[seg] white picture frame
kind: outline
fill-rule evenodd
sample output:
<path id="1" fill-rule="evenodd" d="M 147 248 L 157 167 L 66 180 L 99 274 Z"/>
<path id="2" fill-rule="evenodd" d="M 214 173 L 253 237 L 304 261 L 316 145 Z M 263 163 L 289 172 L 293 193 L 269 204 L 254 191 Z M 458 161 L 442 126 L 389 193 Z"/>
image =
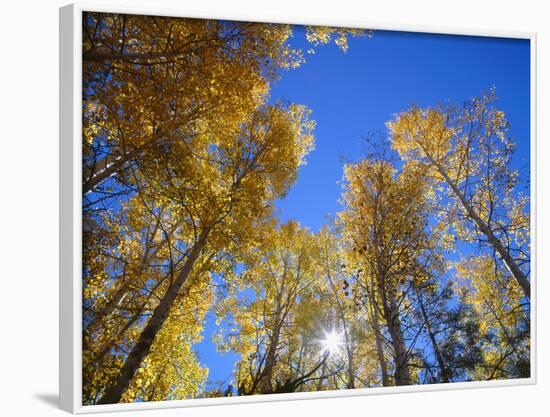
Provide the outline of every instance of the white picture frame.
<path id="1" fill-rule="evenodd" d="M 81 171 L 81 111 L 82 59 L 81 55 L 82 35 L 82 13 L 86 11 L 247 21 L 276 23 L 305 24 L 444 34 L 528 39 L 530 43 L 531 59 L 531 217 L 532 266 L 531 283 L 533 294 L 537 294 L 537 219 L 536 146 L 536 34 L 524 32 L 507 32 L 450 28 L 384 24 L 367 21 L 312 20 L 302 17 L 288 15 L 277 17 L 254 14 L 202 13 L 191 9 L 165 10 L 158 8 L 120 7 L 81 3 L 75 3 L 61 8 L 59 13 L 60 29 L 59 45 L 60 49 L 60 210 L 60 358 L 60 406 L 63 410 L 77 414 L 118 411 L 129 411 L 263 402 L 344 397 L 430 391 L 454 390 L 474 388 L 532 385 L 537 382 L 536 321 L 536 297 L 532 298 L 531 317 L 531 378 L 492 381 L 393 387 L 270 395 L 182 400 L 106 405 L 83 406 L 81 398 L 82 330 L 81 272 L 82 268 L 81 247 L 82 232 L 81 217 L 82 206 Z"/>

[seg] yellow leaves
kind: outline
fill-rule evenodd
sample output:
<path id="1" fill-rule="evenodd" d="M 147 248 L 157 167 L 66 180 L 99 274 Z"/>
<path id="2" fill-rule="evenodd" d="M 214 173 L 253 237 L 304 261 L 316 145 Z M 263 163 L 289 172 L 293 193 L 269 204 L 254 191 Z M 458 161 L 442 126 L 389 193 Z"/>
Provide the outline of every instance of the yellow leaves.
<path id="1" fill-rule="evenodd" d="M 446 125 L 447 115 L 442 111 L 429 109 L 425 110 L 414 107 L 407 112 L 399 114 L 394 120 L 386 123 L 390 133 L 392 141 L 392 148 L 399 152 L 402 158 L 407 159 L 415 155 L 419 155 L 423 158 L 438 161 L 445 157 L 451 144 L 450 141 L 454 134 L 454 129 Z"/>
<path id="2" fill-rule="evenodd" d="M 273 216 L 273 199 L 285 196 L 314 146 L 312 111 L 301 105 L 266 105 L 271 81 L 277 78 L 280 69 L 296 67 L 303 62 L 303 52 L 290 47 L 291 26 L 158 19 L 158 30 L 174 33 L 171 43 L 151 42 L 157 35 L 139 18 L 131 18 L 127 50 L 139 57 L 133 60 L 84 61 L 89 80 L 84 93 L 92 98 L 85 108 L 84 141 L 100 148 L 101 153 L 120 157 L 135 153 L 109 181 L 129 190 L 107 215 L 91 215 L 87 222 L 84 295 L 86 323 L 105 312 L 98 330 L 88 337 L 84 367 L 87 402 L 93 401 L 117 375 L 127 355 L 142 335 L 143 328 L 180 272 L 201 232 L 210 232 L 188 279 L 179 291 L 164 323 L 122 401 L 192 398 L 200 395 L 208 374 L 192 349 L 203 337 L 205 317 L 215 298 L 212 287 L 222 287 L 214 309 L 221 332 L 217 337 L 218 349 L 235 351 L 242 356 L 237 366 L 237 382 L 252 387 L 253 373 L 260 371 L 266 347 L 273 343 L 279 356 L 272 373 L 282 382 L 292 374 L 296 356 L 311 366 L 319 357 L 315 344 L 321 327 L 349 324 L 353 333 L 351 349 L 367 358 L 362 373 L 370 381 L 377 378 L 373 329 L 356 312 L 364 306 L 361 289 L 381 315 L 388 314 L 388 297 L 408 311 L 416 308 L 411 286 L 435 292 L 440 289 L 429 280 L 446 268 L 440 250 L 455 250 L 455 238 L 467 237 L 471 230 L 458 220 L 466 211 L 454 210 L 451 222 L 428 222 L 434 203 L 444 200 L 442 184 L 449 176 L 462 188 L 473 174 L 479 176 L 484 163 L 474 155 L 489 142 L 470 148 L 468 125 L 474 118 L 463 113 L 453 118 L 449 109 L 409 109 L 388 123 L 393 149 L 403 158 L 397 164 L 390 158 L 370 158 L 344 167 L 343 211 L 338 215 L 337 234 L 327 227 L 315 234 L 293 221 L 279 226 Z M 484 335 L 514 326 L 518 316 L 508 307 L 521 301 L 520 289 L 487 259 L 471 259 L 457 267 L 458 275 L 471 281 L 464 296 L 480 315 L 492 318 L 481 325 Z M 315 47 L 333 42 L 345 53 L 349 38 L 364 32 L 317 26 L 306 30 L 307 41 Z M 527 200 L 514 206 L 514 193 L 509 191 L 505 198 L 508 218 L 516 230 L 509 235 L 524 244 L 528 239 Z M 503 111 L 493 111 L 482 127 L 496 136 L 506 149 L 490 154 L 498 167 L 506 167 L 510 146 L 504 133 L 507 125 Z M 101 29 L 97 45 L 88 36 L 84 54 L 89 57 L 98 51 L 107 53 L 122 40 L 116 31 L 107 36 Z M 491 188 L 476 188 L 469 197 L 487 223 Z M 91 151 L 86 161 L 93 172 L 95 155 Z M 505 173 L 510 183 L 518 180 L 512 172 Z M 117 16 L 110 18 L 111 24 L 119 23 Z M 106 312 L 109 300 L 114 307 Z"/>
<path id="3" fill-rule="evenodd" d="M 289 107 L 290 115 L 294 129 L 297 141 L 297 146 L 298 150 L 297 155 L 298 166 L 304 164 L 305 164 L 305 156 L 314 149 L 314 140 L 313 131 L 315 127 L 315 121 L 310 119 L 311 111 L 306 107 L 302 105 L 296 105 L 294 104 Z"/>
<path id="4" fill-rule="evenodd" d="M 448 232 L 446 233 L 441 234 L 441 237 L 439 241 L 439 245 L 442 250 L 449 251 L 450 251 L 456 248 L 455 247 L 456 236 Z"/>
<path id="5" fill-rule="evenodd" d="M 171 310 L 169 317 L 156 337 L 150 352 L 139 369 L 129 388 L 124 394 L 123 401 L 134 401 L 138 398 L 147 401 L 193 398 L 197 396 L 206 380 L 209 371 L 202 367 L 192 349 L 193 344 L 199 342 L 202 338 L 201 334 L 205 316 L 211 304 L 213 297 L 211 290 L 205 280 L 195 280 L 186 293 Z M 132 332 L 128 333 L 128 337 L 138 339 L 141 330 L 137 328 Z"/>
<path id="6" fill-rule="evenodd" d="M 105 293 L 107 289 L 106 282 L 108 277 L 104 274 L 99 274 L 89 278 L 85 283 L 83 290 L 83 297 L 87 300 L 94 300 L 94 302 L 100 302 L 105 299 Z"/>
<path id="7" fill-rule="evenodd" d="M 483 379 L 510 378 L 507 368 L 517 366 L 520 360 L 525 360 L 525 355 L 529 357 L 529 332 L 527 316 L 528 308 L 521 304 L 523 294 L 518 284 L 507 276 L 509 272 L 495 264 L 495 260 L 490 255 L 480 255 L 462 259 L 456 266 L 456 271 L 459 284 L 459 291 L 462 301 L 472 306 L 479 320 L 479 347 L 483 360 L 475 368 L 473 372 L 474 378 Z"/>
<path id="8" fill-rule="evenodd" d="M 459 262 L 456 267 L 457 277 L 462 281 L 462 285 L 466 285 L 471 289 L 468 301 L 474 306 L 476 310 L 481 316 L 487 318 L 481 324 L 483 332 L 487 332 L 490 327 L 495 325 L 498 327 L 504 324 L 511 326 L 516 319 L 518 314 L 524 314 L 517 308 L 522 296 L 521 290 L 515 280 L 508 279 L 505 274 L 495 263 L 493 258 L 487 255 L 480 256 L 470 257 Z"/>
<path id="9" fill-rule="evenodd" d="M 83 130 L 83 135 L 84 139 L 88 144 L 92 145 L 97 136 L 100 132 L 101 130 L 99 126 L 95 124 L 93 124 L 86 127 Z"/>
<path id="10" fill-rule="evenodd" d="M 359 29 L 349 29 L 320 26 L 308 26 L 306 29 L 306 38 L 309 43 L 316 47 L 330 43 L 334 37 L 334 42 L 343 52 L 347 52 L 348 48 L 348 35 L 355 36 L 369 35 L 370 31 Z M 307 53 L 314 53 L 315 49 L 311 48 Z"/>
<path id="11" fill-rule="evenodd" d="M 233 350 L 241 355 L 241 359 L 237 365 L 237 385 L 248 384 L 252 370 L 258 371 L 263 365 L 254 361 L 259 359 L 266 344 L 286 344 L 293 349 L 299 344 L 300 334 L 307 331 L 319 318 L 315 312 L 323 313 L 323 306 L 316 299 L 326 286 L 323 273 L 321 247 L 326 235 L 317 235 L 300 226 L 298 222 L 288 222 L 279 226 L 271 224 L 271 229 L 265 229 L 262 238 L 255 247 L 249 249 L 253 253 L 243 258 L 247 260 L 241 279 L 242 287 L 254 293 L 248 298 L 237 292 L 219 301 L 222 307 L 217 312 L 234 321 L 223 333 L 218 335 L 217 342 L 219 348 L 226 350 Z M 273 371 L 277 374 L 289 371 L 282 365 Z M 276 340 L 272 336 L 275 328 L 279 329 Z"/>
<path id="12" fill-rule="evenodd" d="M 241 145 L 238 149 L 243 153 L 255 152 L 257 156 L 251 155 L 256 161 L 255 169 L 263 170 L 262 174 L 256 176 L 250 175 L 255 180 L 242 184 L 253 188 L 258 197 L 264 195 L 268 198 L 276 197 L 284 194 L 295 178 L 298 166 L 303 163 L 306 155 L 313 147 L 313 139 L 312 130 L 315 124 L 309 119 L 310 111 L 303 106 L 291 105 L 287 108 L 280 106 L 267 106 L 259 109 L 253 115 L 249 125 L 245 126 L 243 133 L 235 138 Z M 236 159 L 243 155 L 237 154 Z"/>
<path id="13" fill-rule="evenodd" d="M 505 113 L 502 111 L 498 110 L 493 113 L 493 124 L 500 126 L 504 124 L 505 124 Z"/>
<path id="14" fill-rule="evenodd" d="M 518 262 L 522 265 L 529 261 L 528 236 L 527 207 L 520 208 L 514 203 L 522 200 L 516 186 L 522 182 L 517 171 L 511 167 L 514 144 L 506 135 L 508 125 L 504 112 L 494 108 L 495 92 L 492 88 L 488 93 L 472 99 L 459 108 L 450 106 L 424 109 L 416 107 L 398 115 L 388 125 L 393 147 L 404 161 L 424 165 L 425 169 L 419 172 L 421 177 L 431 181 L 441 188 L 435 189 L 429 199 L 443 207 L 441 219 L 452 225 L 458 238 L 466 241 L 481 240 L 494 250 L 504 247 L 519 258 L 506 262 Z M 511 267 L 517 271 L 523 268 Z M 516 271 L 513 275 L 522 275 Z"/>
<path id="15" fill-rule="evenodd" d="M 516 245 L 520 247 L 529 246 L 530 244 L 530 224 L 531 218 L 528 210 L 529 202 L 529 197 L 521 194 L 520 194 L 506 202 L 506 206 L 508 207 L 509 223 L 510 234 L 512 235 Z"/>
<path id="16" fill-rule="evenodd" d="M 285 195 L 314 145 L 314 122 L 307 107 L 298 105 L 267 105 L 270 83 L 278 77 L 281 69 L 298 67 L 304 60 L 303 51 L 290 47 L 291 25 L 280 25 L 87 13 L 83 21 L 84 124 L 82 137 L 86 144 L 84 171 L 94 177 L 110 166 L 116 169 L 99 184 L 114 195 L 105 197 L 105 211 L 87 211 L 87 239 L 84 251 L 86 323 L 98 318 L 100 326 L 84 339 L 89 344 L 83 372 L 87 403 L 93 402 L 115 378 L 126 357 L 140 337 L 143 328 L 174 281 L 201 232 L 210 232 L 186 283 L 170 307 L 169 314 L 122 401 L 194 397 L 201 389 L 207 374 L 195 356 L 191 346 L 201 340 L 205 316 L 214 298 L 211 287 L 214 274 L 230 279 L 240 278 L 232 268 L 238 258 L 251 265 L 245 280 L 260 292 L 260 282 L 269 281 L 267 302 L 272 307 L 282 280 L 296 285 L 288 296 L 296 301 L 310 297 L 323 284 L 318 272 L 319 245 L 316 237 L 295 223 L 278 227 L 273 224 L 273 199 Z M 230 301 L 219 310 L 234 312 L 237 328 L 250 337 L 257 330 L 249 316 L 258 317 L 262 304 L 257 300 L 242 314 Z M 308 40 L 321 45 L 331 38 L 345 52 L 349 36 L 361 32 L 321 28 Z M 245 337 L 233 347 L 245 353 L 253 351 L 254 343 Z M 277 272 L 266 278 L 270 261 Z M 291 273 L 282 272 L 289 265 L 293 267 Z"/>
<path id="17" fill-rule="evenodd" d="M 88 100 L 83 105 L 82 114 L 83 112 L 83 124 L 82 129 L 83 141 L 92 146 L 95 140 L 99 139 L 99 135 L 105 135 L 108 131 L 108 124 L 105 119 L 107 114 L 105 106 L 94 100 Z"/>
<path id="18" fill-rule="evenodd" d="M 339 215 L 339 220 L 342 227 L 346 262 L 352 271 L 358 271 L 358 279 L 362 288 L 367 288 L 369 292 L 374 291 L 371 286 L 376 286 L 376 293 L 395 294 L 406 290 L 408 283 L 413 282 L 417 287 L 422 287 L 433 278 L 425 269 L 433 273 L 444 272 L 438 252 L 453 242 L 445 242 L 445 236 L 433 234 L 428 223 L 431 197 L 428 192 L 430 184 L 422 174 L 422 166 L 409 161 L 398 172 L 389 160 L 372 156 L 358 163 L 347 165 L 344 170 L 345 186 L 343 197 L 344 210 Z M 404 299 L 402 306 L 406 307 L 410 301 Z"/>
<path id="19" fill-rule="evenodd" d="M 313 26 L 306 29 L 306 39 L 311 43 L 315 45 L 328 43 L 331 39 L 331 35 L 333 34 L 334 30 L 333 28 L 320 26 Z"/>

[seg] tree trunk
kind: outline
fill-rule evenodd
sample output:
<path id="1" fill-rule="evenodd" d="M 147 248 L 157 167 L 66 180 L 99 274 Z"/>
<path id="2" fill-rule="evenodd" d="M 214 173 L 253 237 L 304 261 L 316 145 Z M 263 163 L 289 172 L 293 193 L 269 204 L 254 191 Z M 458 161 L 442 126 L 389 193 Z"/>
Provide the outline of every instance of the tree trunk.
<path id="1" fill-rule="evenodd" d="M 326 270 L 326 274 L 331 288 L 334 294 L 336 301 L 336 306 L 338 311 L 339 319 L 342 322 L 343 332 L 345 340 L 346 352 L 348 359 L 347 373 L 348 375 L 347 389 L 355 389 L 355 383 L 354 354 L 349 330 L 345 314 L 344 308 L 338 297 L 338 291 L 332 279 L 330 271 L 330 267 L 327 262 Z M 329 256 L 326 252 L 324 256 Z M 319 380 L 319 385 L 323 381 Z M 320 385 L 318 389 L 320 391 Z M 324 373 L 323 369 L 322 373 Z"/>
<path id="2" fill-rule="evenodd" d="M 97 62 L 99 63 L 124 61 L 136 64 L 164 64 L 175 59 L 181 59 L 184 57 L 189 57 L 211 47 L 215 43 L 222 40 L 216 37 L 205 39 L 201 39 L 187 42 L 179 45 L 173 49 L 157 52 L 114 52 L 110 50 L 98 51 L 87 51 L 83 53 L 83 62 Z M 218 48 L 223 47 L 221 44 Z"/>
<path id="3" fill-rule="evenodd" d="M 420 308 L 428 333 L 440 370 L 440 375 L 442 383 L 446 383 L 450 382 L 449 377 L 449 371 L 446 366 L 438 344 L 436 340 L 430 320 L 425 308 L 422 297 L 419 293 L 419 304 Z"/>
<path id="4" fill-rule="evenodd" d="M 355 389 L 355 376 L 354 361 L 353 354 L 351 346 L 349 346 L 349 342 L 347 342 L 348 346 L 347 348 L 348 364 L 347 374 L 348 373 L 347 389 Z"/>
<path id="5" fill-rule="evenodd" d="M 393 299 L 386 310 L 386 320 L 394 353 L 395 367 L 395 381 L 396 385 L 411 385 L 412 381 L 410 376 L 410 372 L 407 359 L 407 350 L 405 346 L 398 310 Z"/>
<path id="6" fill-rule="evenodd" d="M 371 295 L 370 299 L 370 303 L 371 311 L 377 351 L 378 360 L 379 360 L 382 378 L 382 385 L 386 387 L 390 385 L 386 359 L 384 355 L 384 349 L 382 336 L 377 307 L 374 299 Z M 375 293 L 371 291 L 372 295 Z"/>
<path id="7" fill-rule="evenodd" d="M 281 326 L 283 321 L 277 318 L 277 325 L 274 331 L 270 340 L 270 344 L 267 355 L 264 370 L 263 370 L 261 379 L 258 385 L 259 391 L 263 394 L 267 394 L 272 393 L 273 389 L 272 383 L 273 373 L 273 369 L 275 365 L 277 349 L 279 342 Z"/>
<path id="8" fill-rule="evenodd" d="M 100 62 L 98 63 L 109 62 L 126 61 L 136 63 L 147 63 L 152 60 L 159 61 L 159 63 L 164 63 L 168 60 L 178 57 L 178 55 L 182 55 L 182 51 L 154 52 L 123 53 L 107 51 L 109 52 L 98 52 L 88 51 L 83 54 L 83 61 L 88 62 Z M 189 51 L 185 51 L 185 54 L 189 54 Z"/>
<path id="9" fill-rule="evenodd" d="M 399 315 L 398 307 L 395 303 L 394 295 L 388 292 L 386 288 L 386 269 L 380 257 L 381 250 L 379 249 L 381 246 L 378 234 L 375 234 L 375 240 L 377 249 L 376 262 L 376 268 L 377 270 L 376 279 L 381 300 L 384 314 L 394 354 L 395 380 L 395 385 L 409 385 L 412 383 L 407 360 L 407 350 L 405 346 Z"/>
<path id="10" fill-rule="evenodd" d="M 205 244 L 208 233 L 208 229 L 204 229 L 201 234 L 190 253 L 182 269 L 174 282 L 158 305 L 141 334 L 138 341 L 127 357 L 122 367 L 116 380 L 105 392 L 98 402 L 98 404 L 109 404 L 118 403 L 143 361 L 150 351 L 152 345 L 157 335 L 167 318 L 173 303 L 188 277 Z"/>
<path id="11" fill-rule="evenodd" d="M 123 169 L 125 165 L 136 157 L 141 151 L 140 147 L 120 156 L 110 163 L 110 158 L 107 157 L 98 162 L 97 167 L 94 167 L 94 171 L 96 168 L 98 172 L 90 172 L 83 181 L 82 190 L 83 196 L 93 191 L 102 183 L 110 177 L 114 175 L 118 172 Z"/>
<path id="12" fill-rule="evenodd" d="M 90 323 L 84 330 L 83 338 L 90 337 L 97 331 L 104 318 L 110 315 L 117 307 L 128 291 L 128 288 L 125 282 L 123 282 L 120 288 L 116 291 L 111 300 L 106 304 L 104 308 L 95 315 Z"/>
<path id="13" fill-rule="evenodd" d="M 87 350 L 88 338 L 92 337 L 94 333 L 98 330 L 99 326 L 103 321 L 107 317 L 118 307 L 126 295 L 130 292 L 130 288 L 127 279 L 123 279 L 119 289 L 115 293 L 112 298 L 101 310 L 97 312 L 88 326 L 83 331 L 83 350 Z M 147 245 L 144 257 L 141 263 L 140 272 L 138 276 L 142 274 L 144 269 L 147 268 L 148 260 L 159 252 L 164 245 L 164 243 L 159 245 L 151 254 L 149 245 Z M 155 227 L 155 232 L 153 238 L 158 228 L 158 227 Z M 158 283 L 154 289 L 158 288 Z M 163 242 L 169 242 L 167 240 Z"/>
<path id="14" fill-rule="evenodd" d="M 511 256 L 508 250 L 498 238 L 494 234 L 489 226 L 475 211 L 464 195 L 457 186 L 451 179 L 441 165 L 437 162 L 426 152 L 427 159 L 436 167 L 439 174 L 443 176 L 445 180 L 459 200 L 464 209 L 479 229 L 487 238 L 489 242 L 500 256 L 509 271 L 522 289 L 526 297 L 530 299 L 530 282 L 526 276 Z"/>
<path id="15" fill-rule="evenodd" d="M 120 336 L 125 334 L 136 321 L 140 318 L 140 314 L 136 314 L 129 320 L 127 322 L 116 336 L 111 337 L 111 339 L 97 354 L 93 356 L 93 360 L 96 366 L 100 365 L 104 357 L 116 346 L 117 340 Z"/>

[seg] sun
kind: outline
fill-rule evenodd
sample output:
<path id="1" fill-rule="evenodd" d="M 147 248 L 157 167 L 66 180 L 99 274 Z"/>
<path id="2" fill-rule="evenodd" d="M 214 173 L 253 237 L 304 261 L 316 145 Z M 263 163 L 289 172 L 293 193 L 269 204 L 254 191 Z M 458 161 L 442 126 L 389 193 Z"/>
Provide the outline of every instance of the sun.
<path id="1" fill-rule="evenodd" d="M 329 332 L 324 331 L 324 339 L 321 340 L 322 349 L 321 353 L 324 354 L 334 355 L 339 353 L 341 351 L 343 343 L 342 342 L 342 337 L 341 333 L 338 333 L 334 328 Z"/>

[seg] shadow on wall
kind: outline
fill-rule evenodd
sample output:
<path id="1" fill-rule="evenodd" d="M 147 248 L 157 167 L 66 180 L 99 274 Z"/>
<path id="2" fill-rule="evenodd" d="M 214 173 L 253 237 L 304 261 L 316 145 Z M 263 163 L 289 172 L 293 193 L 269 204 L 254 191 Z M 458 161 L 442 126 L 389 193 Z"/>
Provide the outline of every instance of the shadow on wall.
<path id="1" fill-rule="evenodd" d="M 56 394 L 47 393 L 47 394 L 42 393 L 40 394 L 36 394 L 35 393 L 34 398 L 47 405 L 54 408 L 59 408 L 59 396 L 56 392 Z"/>

